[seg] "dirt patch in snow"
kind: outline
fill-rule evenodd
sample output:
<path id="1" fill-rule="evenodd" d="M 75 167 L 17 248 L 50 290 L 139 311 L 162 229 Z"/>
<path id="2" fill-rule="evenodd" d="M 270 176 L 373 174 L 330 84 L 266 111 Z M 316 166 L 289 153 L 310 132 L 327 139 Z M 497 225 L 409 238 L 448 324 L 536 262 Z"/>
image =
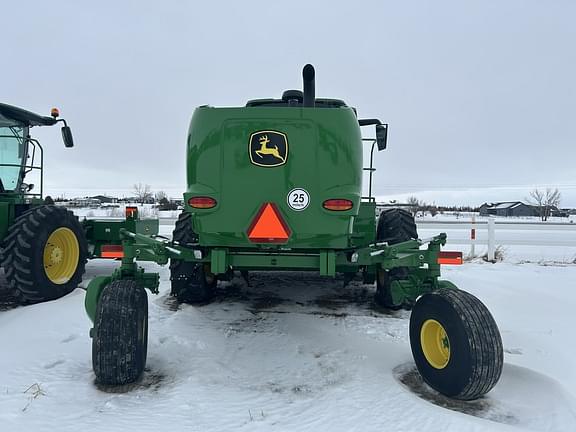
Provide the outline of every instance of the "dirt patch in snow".
<path id="1" fill-rule="evenodd" d="M 372 290 L 360 288 L 343 288 L 342 291 L 333 292 L 319 297 L 314 300 L 313 303 L 322 308 L 334 310 L 341 309 L 350 305 L 358 306 L 364 308 L 372 303 L 373 298 L 373 294 Z"/>
<path id="2" fill-rule="evenodd" d="M 249 307 L 253 310 L 260 310 L 271 309 L 280 305 L 286 302 L 286 300 L 277 296 L 275 293 L 267 292 L 261 292 L 260 295 L 252 299 L 252 303 Z"/>
<path id="3" fill-rule="evenodd" d="M 361 280 L 355 280 L 345 285 L 343 278 L 340 274 L 335 278 L 324 277 L 314 273 L 298 272 L 252 272 L 249 277 L 249 284 L 238 274 L 230 281 L 219 281 L 213 297 L 208 303 L 193 305 L 201 308 L 212 305 L 225 304 L 234 305 L 254 314 L 286 314 L 294 313 L 334 318 L 342 318 L 353 316 L 397 317 L 400 312 L 379 306 L 374 300 L 374 285 L 364 285 Z M 167 296 L 162 303 L 170 310 L 175 312 L 183 306 L 173 297 Z"/>

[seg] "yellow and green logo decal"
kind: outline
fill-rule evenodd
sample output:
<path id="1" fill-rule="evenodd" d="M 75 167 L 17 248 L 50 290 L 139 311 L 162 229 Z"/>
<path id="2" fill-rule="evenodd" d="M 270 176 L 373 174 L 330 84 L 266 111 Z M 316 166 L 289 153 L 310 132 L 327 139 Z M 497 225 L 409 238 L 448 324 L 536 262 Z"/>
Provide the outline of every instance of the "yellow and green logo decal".
<path id="1" fill-rule="evenodd" d="M 259 131 L 251 134 L 249 142 L 249 151 L 251 163 L 258 166 L 265 167 L 277 167 L 285 164 L 288 157 L 288 141 L 285 134 L 277 131 Z"/>

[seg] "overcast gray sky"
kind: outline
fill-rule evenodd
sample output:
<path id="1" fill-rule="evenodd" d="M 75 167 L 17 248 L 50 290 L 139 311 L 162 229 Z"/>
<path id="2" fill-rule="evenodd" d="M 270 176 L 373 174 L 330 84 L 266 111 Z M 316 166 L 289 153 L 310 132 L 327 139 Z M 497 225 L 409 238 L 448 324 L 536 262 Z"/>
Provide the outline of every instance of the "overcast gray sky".
<path id="1" fill-rule="evenodd" d="M 440 204 L 478 204 L 492 200 L 522 200 L 534 186 L 561 188 L 564 206 L 576 206 L 576 2 L 552 0 L 414 1 L 202 1 L 95 1 L 48 1 L 9 2 L 3 5 L 0 101 L 43 113 L 57 105 L 73 129 L 76 148 L 65 149 L 55 128 L 35 129 L 45 148 L 47 193 L 71 197 L 102 193 L 130 195 L 133 183 L 141 182 L 178 197 L 185 188 L 185 142 L 189 119 L 196 105 L 237 106 L 254 97 L 279 97 L 284 89 L 301 87 L 301 67 L 306 63 L 315 64 L 317 96 L 340 98 L 357 107 L 360 117 L 378 117 L 390 124 L 389 149 L 377 155 L 376 194 L 387 200 L 406 193 Z"/>

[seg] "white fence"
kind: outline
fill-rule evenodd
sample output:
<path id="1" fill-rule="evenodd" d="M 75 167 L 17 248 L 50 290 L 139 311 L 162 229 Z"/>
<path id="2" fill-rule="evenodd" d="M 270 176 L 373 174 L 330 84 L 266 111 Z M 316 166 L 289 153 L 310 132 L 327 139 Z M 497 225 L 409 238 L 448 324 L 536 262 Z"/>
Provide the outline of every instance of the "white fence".
<path id="1" fill-rule="evenodd" d="M 470 255 L 475 255 L 474 250 L 476 245 L 488 246 L 488 259 L 493 259 L 496 245 L 511 246 L 519 245 L 528 246 L 549 246 L 576 247 L 576 223 L 559 222 L 511 221 L 505 221 L 493 218 L 487 220 L 473 221 L 469 220 L 457 221 L 447 221 L 417 220 L 420 237 L 428 237 L 440 232 L 446 232 L 448 236 L 448 243 L 458 245 L 470 245 Z M 475 229 L 475 239 L 472 238 L 471 231 Z"/>

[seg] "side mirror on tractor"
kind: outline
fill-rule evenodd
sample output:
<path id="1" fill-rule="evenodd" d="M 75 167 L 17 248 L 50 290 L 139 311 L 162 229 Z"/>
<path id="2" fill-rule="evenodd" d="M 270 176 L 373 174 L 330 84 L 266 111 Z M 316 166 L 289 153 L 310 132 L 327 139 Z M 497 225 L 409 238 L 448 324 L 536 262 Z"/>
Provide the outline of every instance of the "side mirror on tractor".
<path id="1" fill-rule="evenodd" d="M 387 148 L 387 144 L 388 124 L 380 124 L 376 125 L 376 139 L 379 152 Z"/>
<path id="2" fill-rule="evenodd" d="M 376 129 L 376 142 L 379 151 L 386 149 L 387 145 L 388 124 L 383 123 L 378 119 L 373 118 L 369 119 L 358 119 L 359 126 L 364 126 L 375 125 Z M 367 140 L 372 141 L 372 138 Z"/>
<path id="3" fill-rule="evenodd" d="M 63 141 L 66 148 L 71 148 L 74 146 L 72 133 L 70 127 L 66 126 L 63 126 L 61 130 L 62 134 Z"/>

